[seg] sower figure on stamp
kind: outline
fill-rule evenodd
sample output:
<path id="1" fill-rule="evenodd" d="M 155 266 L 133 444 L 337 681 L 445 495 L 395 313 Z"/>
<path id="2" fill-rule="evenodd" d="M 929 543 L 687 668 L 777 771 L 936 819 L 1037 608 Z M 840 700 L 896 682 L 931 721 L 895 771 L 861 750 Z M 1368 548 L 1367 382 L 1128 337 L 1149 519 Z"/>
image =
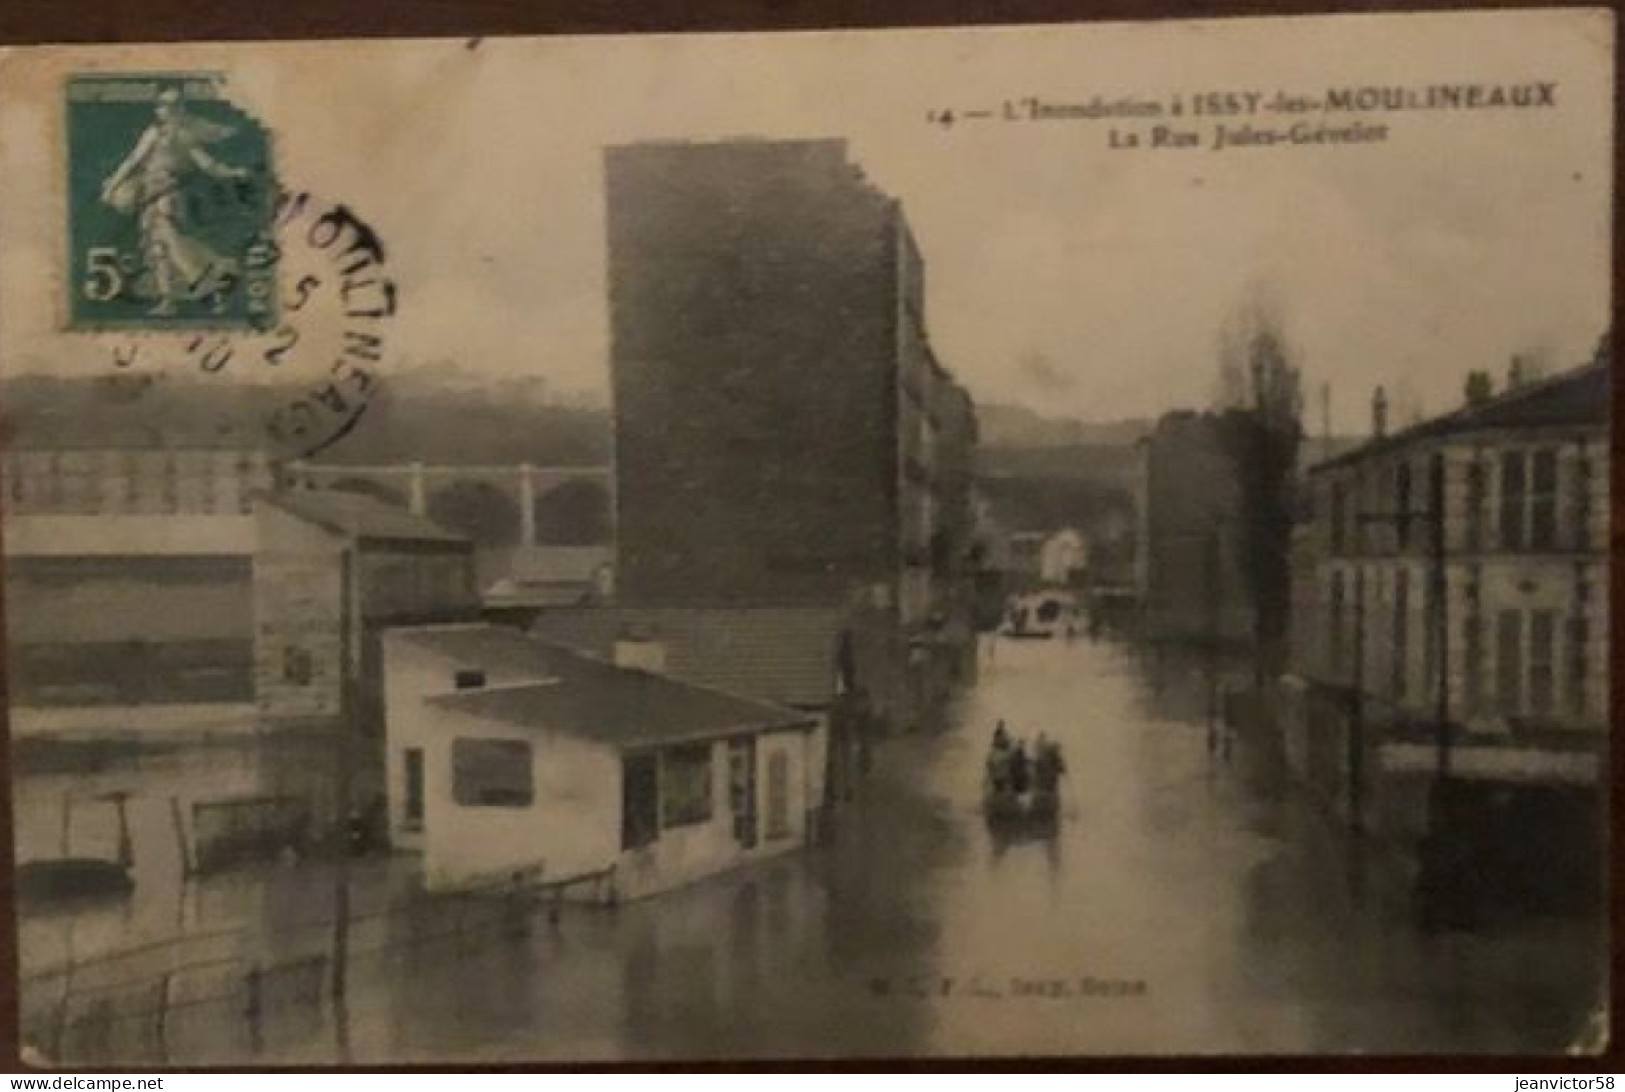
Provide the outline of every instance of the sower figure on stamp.
<path id="1" fill-rule="evenodd" d="M 184 227 L 182 198 L 189 180 L 196 171 L 217 180 L 236 180 L 248 177 L 247 169 L 221 163 L 204 147 L 232 135 L 232 128 L 185 114 L 178 93 L 171 89 L 158 94 L 153 121 L 142 133 L 130 153 L 101 186 L 101 200 L 122 212 L 137 212 L 146 267 L 156 301 L 151 313 L 158 315 L 174 314 L 178 303 L 209 291 L 209 282 L 225 271 L 220 257 L 208 244 Z"/>

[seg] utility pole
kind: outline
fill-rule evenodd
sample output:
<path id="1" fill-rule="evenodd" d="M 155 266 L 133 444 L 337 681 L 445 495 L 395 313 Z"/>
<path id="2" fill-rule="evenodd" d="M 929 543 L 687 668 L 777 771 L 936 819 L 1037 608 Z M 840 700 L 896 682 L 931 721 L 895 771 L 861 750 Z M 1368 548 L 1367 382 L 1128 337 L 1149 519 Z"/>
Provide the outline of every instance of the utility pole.
<path id="1" fill-rule="evenodd" d="M 350 820 L 354 760 L 355 718 L 358 712 L 353 680 L 359 660 L 354 645 L 360 640 L 359 597 L 356 590 L 358 569 L 352 541 L 340 553 L 340 636 L 338 716 L 334 732 L 335 787 L 334 806 L 337 822 L 337 856 L 334 875 L 334 930 L 332 944 L 331 988 L 336 1042 L 341 1062 L 349 1059 L 347 979 L 350 915 Z"/>
<path id="2" fill-rule="evenodd" d="M 1349 767 L 1349 820 L 1352 829 L 1357 833 L 1363 830 L 1364 691 L 1365 641 L 1365 569 L 1363 562 L 1360 529 L 1357 524 L 1355 549 L 1353 665 L 1351 675 L 1351 702 L 1346 757 Z"/>
<path id="3" fill-rule="evenodd" d="M 1221 567 L 1221 527 L 1216 523 L 1209 530 L 1206 543 L 1205 572 L 1207 591 L 1207 660 L 1206 664 L 1207 684 L 1207 743 L 1210 754 L 1216 750 L 1218 741 L 1218 721 L 1217 666 L 1221 596 L 1219 586 Z"/>
<path id="4" fill-rule="evenodd" d="M 1446 524 L 1445 502 L 1446 498 L 1445 459 L 1443 453 L 1435 453 L 1430 461 L 1431 573 L 1434 606 L 1436 689 L 1436 775 L 1441 784 L 1451 776 L 1451 752 L 1448 639 L 1449 629 Z"/>

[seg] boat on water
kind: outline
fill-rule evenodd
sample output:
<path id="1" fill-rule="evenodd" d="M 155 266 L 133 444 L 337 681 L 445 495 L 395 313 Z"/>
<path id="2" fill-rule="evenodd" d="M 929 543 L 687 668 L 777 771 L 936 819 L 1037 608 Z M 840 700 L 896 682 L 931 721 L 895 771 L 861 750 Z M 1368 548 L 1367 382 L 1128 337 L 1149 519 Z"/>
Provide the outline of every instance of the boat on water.
<path id="1" fill-rule="evenodd" d="M 1018 596 L 1009 603 L 999 630 L 1000 635 L 1018 639 L 1049 639 L 1075 632 L 1079 625 L 1079 607 L 1074 596 L 1069 592 L 1050 590 Z"/>
<path id="2" fill-rule="evenodd" d="M 1046 791 L 1034 789 L 1019 793 L 1007 788 L 997 789 L 990 782 L 984 787 L 983 812 L 989 823 L 999 826 L 1038 829 L 1052 826 L 1057 823 L 1059 815 L 1059 789 Z"/>
<path id="3" fill-rule="evenodd" d="M 990 825 L 1009 831 L 1046 832 L 1058 821 L 1061 781 L 1065 766 L 1059 746 L 1040 735 L 1031 758 L 1020 741 L 1013 741 L 1001 721 L 996 729 L 986 764 L 983 782 L 983 811 Z"/>

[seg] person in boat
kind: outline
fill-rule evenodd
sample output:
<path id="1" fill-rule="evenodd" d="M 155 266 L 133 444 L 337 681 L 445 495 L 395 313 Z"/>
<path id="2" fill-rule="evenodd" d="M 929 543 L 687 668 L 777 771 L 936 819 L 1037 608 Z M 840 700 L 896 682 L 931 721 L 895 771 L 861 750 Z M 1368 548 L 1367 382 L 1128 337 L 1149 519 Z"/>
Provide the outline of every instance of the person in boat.
<path id="1" fill-rule="evenodd" d="M 1041 792 L 1054 793 L 1057 789 L 1059 777 L 1066 771 L 1059 745 L 1041 733 L 1035 745 L 1035 753 L 1033 763 L 1034 787 Z"/>
<path id="2" fill-rule="evenodd" d="M 1007 746 L 1000 746 L 996 743 L 990 751 L 987 760 L 987 777 L 992 792 L 997 795 L 1007 792 L 1010 784 L 1012 750 Z"/>
<path id="3" fill-rule="evenodd" d="M 1009 761 L 1010 773 L 1009 781 L 1011 790 L 1018 795 L 1026 792 L 1029 786 L 1031 766 L 1024 741 L 1017 740 L 1011 752 Z"/>
<path id="4" fill-rule="evenodd" d="M 990 786 L 995 793 L 1003 793 L 1008 789 L 1010 773 L 1011 738 L 1002 718 L 996 724 L 987 761 L 987 773 Z"/>

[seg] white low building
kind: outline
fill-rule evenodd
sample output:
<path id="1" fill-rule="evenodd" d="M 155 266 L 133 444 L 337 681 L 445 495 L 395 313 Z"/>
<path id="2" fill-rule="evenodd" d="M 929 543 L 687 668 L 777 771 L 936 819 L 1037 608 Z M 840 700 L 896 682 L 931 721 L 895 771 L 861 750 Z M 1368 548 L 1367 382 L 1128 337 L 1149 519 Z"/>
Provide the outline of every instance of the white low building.
<path id="1" fill-rule="evenodd" d="M 482 624 L 395 629 L 384 636 L 389 823 L 396 847 L 422 852 L 426 887 L 443 890 L 498 884 L 518 874 L 543 884 L 593 879 L 580 889 L 607 898 L 639 898 L 803 845 L 812 833 L 810 820 L 823 796 L 826 733 L 818 716 L 664 676 L 662 648 L 652 641 L 622 641 L 612 663 L 508 628 Z"/>

